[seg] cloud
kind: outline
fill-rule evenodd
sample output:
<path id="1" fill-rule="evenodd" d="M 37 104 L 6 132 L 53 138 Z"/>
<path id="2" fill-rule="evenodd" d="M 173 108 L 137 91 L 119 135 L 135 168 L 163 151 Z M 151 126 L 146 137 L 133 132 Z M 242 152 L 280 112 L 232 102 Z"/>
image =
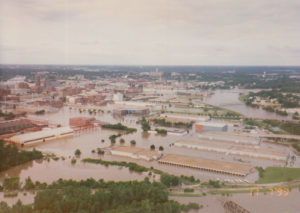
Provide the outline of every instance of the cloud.
<path id="1" fill-rule="evenodd" d="M 300 2 L 296 0 L 285 1 L 281 0 L 254 0 L 250 2 L 245 0 L 155 0 L 149 1 L 143 0 L 18 0 L 0 0 L 0 30 L 5 33 L 0 34 L 0 45 L 17 49 L 18 56 L 8 49 L 0 49 L 0 63 L 47 63 L 113 64 L 215 64 L 258 65 L 266 64 L 271 65 L 281 64 L 288 65 L 299 65 L 300 33 Z M 28 49 L 32 50 L 32 54 L 28 55 Z M 22 54 L 27 56 L 22 59 Z"/>

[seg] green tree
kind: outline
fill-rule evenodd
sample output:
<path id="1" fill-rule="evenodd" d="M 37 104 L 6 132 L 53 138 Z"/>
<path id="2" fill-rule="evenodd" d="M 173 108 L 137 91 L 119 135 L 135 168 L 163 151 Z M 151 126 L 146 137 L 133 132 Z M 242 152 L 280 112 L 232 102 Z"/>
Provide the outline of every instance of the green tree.
<path id="1" fill-rule="evenodd" d="M 76 159 L 74 158 L 72 158 L 71 162 L 72 164 L 76 164 Z"/>
<path id="2" fill-rule="evenodd" d="M 151 150 L 155 150 L 155 145 L 153 143 L 150 147 Z"/>
<path id="3" fill-rule="evenodd" d="M 82 155 L 81 154 L 81 151 L 78 149 L 75 150 L 75 155 L 78 156 Z"/>
<path id="4" fill-rule="evenodd" d="M 35 159 L 41 159 L 43 156 L 41 152 L 34 149 L 32 150 L 34 151 L 24 151 L 26 150 L 19 151 L 18 148 L 14 145 L 8 144 L 4 144 L 4 143 L 1 139 L 0 142 L 0 172 L 5 170 L 11 167 L 22 164 Z"/>
<path id="5" fill-rule="evenodd" d="M 173 175 L 163 174 L 160 177 L 160 181 L 165 185 L 168 187 L 175 186 L 179 186 L 177 185 L 181 184 L 180 178 L 176 176 Z"/>
<path id="6" fill-rule="evenodd" d="M 19 177 L 13 177 L 11 178 L 5 178 L 3 182 L 3 188 L 6 190 L 16 190 L 20 188 L 20 181 Z"/>
<path id="7" fill-rule="evenodd" d="M 35 186 L 30 177 L 27 177 L 25 181 L 25 184 L 23 188 L 26 190 L 30 190 L 34 189 Z"/>
<path id="8" fill-rule="evenodd" d="M 135 140 L 131 140 L 130 143 L 132 145 L 136 145 L 136 141 Z"/>
<path id="9" fill-rule="evenodd" d="M 146 120 L 145 117 L 143 117 L 141 123 L 141 124 L 143 131 L 147 132 L 148 131 L 151 129 L 149 121 Z"/>
<path id="10" fill-rule="evenodd" d="M 98 154 L 100 155 L 104 155 L 105 152 L 103 150 L 99 149 L 98 150 Z"/>

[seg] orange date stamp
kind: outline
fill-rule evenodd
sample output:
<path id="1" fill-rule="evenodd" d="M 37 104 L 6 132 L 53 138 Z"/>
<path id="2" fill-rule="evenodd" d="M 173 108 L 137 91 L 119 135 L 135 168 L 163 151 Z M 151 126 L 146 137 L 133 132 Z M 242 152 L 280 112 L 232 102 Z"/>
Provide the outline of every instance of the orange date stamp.
<path id="1" fill-rule="evenodd" d="M 282 196 L 283 197 L 289 196 L 288 195 L 290 191 L 290 189 L 286 187 L 282 188 L 283 187 L 276 187 L 272 188 L 268 188 L 267 191 L 264 187 L 264 189 L 250 189 L 250 195 L 253 196 L 255 195 L 258 196 L 260 192 L 265 192 L 263 193 L 269 192 L 271 196 L 272 195 L 280 197 Z"/>

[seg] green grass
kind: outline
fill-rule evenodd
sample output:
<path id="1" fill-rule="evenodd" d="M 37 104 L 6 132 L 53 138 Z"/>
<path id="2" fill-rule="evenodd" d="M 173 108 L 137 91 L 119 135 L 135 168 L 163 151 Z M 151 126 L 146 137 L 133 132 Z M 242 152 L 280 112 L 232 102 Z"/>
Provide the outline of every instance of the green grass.
<path id="1" fill-rule="evenodd" d="M 84 158 L 86 159 L 81 160 L 86 163 L 91 163 L 100 164 L 106 166 L 112 165 L 115 166 L 121 166 L 129 168 L 130 171 L 140 172 L 144 172 L 149 171 L 149 169 L 143 166 L 139 165 L 135 163 L 122 161 L 123 162 L 115 161 L 107 161 L 99 159 Z"/>
<path id="2" fill-rule="evenodd" d="M 300 157 L 300 143 L 295 142 L 295 143 L 292 144 L 292 147 L 297 150 L 297 155 L 299 155 Z"/>
<path id="3" fill-rule="evenodd" d="M 169 193 L 169 196 L 184 197 L 203 197 L 204 196 L 203 193 L 199 194 L 193 193 Z"/>
<path id="4" fill-rule="evenodd" d="M 227 194 L 242 193 L 248 193 L 251 191 L 248 189 L 243 189 L 241 190 L 212 190 L 207 193 L 214 195 L 219 194 Z"/>
<path id="5" fill-rule="evenodd" d="M 221 187 L 224 188 L 244 188 L 255 187 L 255 185 L 247 185 L 249 184 L 245 185 L 233 184 L 225 184 L 223 185 L 222 183 Z"/>
<path id="6" fill-rule="evenodd" d="M 269 183 L 283 182 L 290 181 L 297 179 L 300 179 L 300 168 L 296 168 L 278 167 L 267 167 L 264 171 L 262 175 L 257 182 L 258 183 L 262 184 Z"/>
<path id="7" fill-rule="evenodd" d="M 268 192 L 271 190 L 268 188 L 253 188 L 251 189 L 247 189 L 231 190 L 212 190 L 207 193 L 209 193 L 213 195 L 221 194 L 225 195 L 227 194 L 231 194 L 248 193 L 256 193 L 257 189 L 259 193 L 264 192 Z"/>
<path id="8" fill-rule="evenodd" d="M 249 193 L 257 193 L 257 190 L 259 193 L 270 192 L 270 188 L 268 187 L 264 188 L 260 188 L 254 187 L 255 188 L 247 189 L 228 190 L 220 189 L 222 190 L 211 190 L 207 192 L 208 194 L 215 195 L 227 195 L 232 194 Z M 206 195 L 206 193 L 199 194 L 195 193 L 169 193 L 169 196 L 186 197 L 202 197 Z M 297 185 L 280 186 L 279 188 L 289 188 L 289 190 L 291 190 L 295 188 L 299 188 L 300 191 L 300 184 L 295 184 Z M 278 187 L 270 187 L 274 189 Z"/>
<path id="9" fill-rule="evenodd" d="M 4 193 L 4 197 L 14 197 L 18 196 L 18 192 L 14 192 L 10 193 Z"/>

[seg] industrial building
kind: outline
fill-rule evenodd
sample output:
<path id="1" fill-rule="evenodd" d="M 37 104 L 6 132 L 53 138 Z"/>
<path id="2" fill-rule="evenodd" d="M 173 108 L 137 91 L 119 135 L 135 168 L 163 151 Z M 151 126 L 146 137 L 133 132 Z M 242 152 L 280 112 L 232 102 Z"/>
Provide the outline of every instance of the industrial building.
<path id="1" fill-rule="evenodd" d="M 74 132 L 70 127 L 58 127 L 60 128 L 48 129 L 44 129 L 40 131 L 33 132 L 17 135 L 14 136 L 8 139 L 8 142 L 14 143 L 14 144 L 22 146 L 29 145 L 37 143 L 44 142 L 56 139 L 58 139 L 66 137 L 73 136 Z"/>
<path id="2" fill-rule="evenodd" d="M 241 144 L 246 144 L 259 145 L 260 143 L 260 141 L 258 137 L 248 137 L 237 135 L 220 134 L 216 134 L 216 132 L 213 133 L 215 134 L 199 134 L 196 136 L 200 139 L 207 140 L 213 141 L 211 140 L 226 142 L 231 142 Z"/>
<path id="3" fill-rule="evenodd" d="M 159 159 L 161 155 L 159 152 L 152 150 L 148 150 L 141 148 L 125 146 L 121 146 L 111 150 L 111 154 L 125 157 L 129 157 L 135 159 L 142 159 L 148 161 L 155 160 Z"/>
<path id="4" fill-rule="evenodd" d="M 170 135 L 184 136 L 184 135 L 188 134 L 188 131 L 184 129 L 174 128 L 164 127 L 163 129 L 167 130 L 167 134 Z M 154 133 L 158 133 L 154 130 L 150 130 L 147 132 Z"/>
<path id="5" fill-rule="evenodd" d="M 236 163 L 220 161 L 213 160 L 201 158 L 190 157 L 181 155 L 170 154 L 160 159 L 158 162 L 164 164 L 177 166 L 196 169 L 219 173 L 223 174 L 227 174 L 241 176 L 245 176 L 249 174 L 253 168 L 250 166 Z"/>
<path id="6" fill-rule="evenodd" d="M 180 140 L 174 143 L 174 146 L 200 150 L 205 151 L 209 151 L 222 153 L 228 155 L 228 154 L 233 155 L 237 155 L 258 158 L 262 158 L 272 160 L 285 161 L 289 158 L 289 153 L 285 152 L 280 152 L 276 150 L 268 148 L 262 148 L 258 146 L 248 145 L 242 145 L 231 143 L 227 141 L 222 141 L 198 139 L 197 140 L 193 139 L 183 139 L 185 140 Z"/>
<path id="7" fill-rule="evenodd" d="M 73 117 L 75 118 L 70 118 L 69 121 L 69 125 L 73 128 L 81 128 L 89 126 L 94 126 L 95 118 L 81 117 Z"/>
<path id="8" fill-rule="evenodd" d="M 123 101 L 124 97 L 125 96 L 121 93 L 116 93 L 114 94 L 113 95 L 113 101 Z"/>
<path id="9" fill-rule="evenodd" d="M 204 131 L 227 131 L 228 129 L 228 125 L 226 124 L 221 123 L 205 122 L 199 122 L 195 124 L 195 132 L 198 133 L 202 133 Z"/>
<path id="10" fill-rule="evenodd" d="M 37 127 L 38 129 L 38 125 L 34 124 L 31 120 L 23 118 L 19 118 L 21 119 L 17 119 L 5 121 L 0 122 L 0 135 L 4 134 L 15 133 L 23 130 Z"/>
<path id="11" fill-rule="evenodd" d="M 176 117 L 168 116 L 160 115 L 162 116 L 152 118 L 151 120 L 163 120 L 168 123 L 173 124 L 179 123 L 188 124 L 193 124 L 194 122 L 194 120 L 192 119 L 180 117 Z"/>
<path id="12" fill-rule="evenodd" d="M 199 122 L 206 122 L 210 120 L 210 117 L 209 116 L 205 116 L 191 115 L 193 116 L 189 115 L 182 114 L 170 113 L 163 113 L 165 114 L 161 114 L 160 117 L 165 118 L 172 118 L 185 119 L 189 119 L 186 121 Z"/>

